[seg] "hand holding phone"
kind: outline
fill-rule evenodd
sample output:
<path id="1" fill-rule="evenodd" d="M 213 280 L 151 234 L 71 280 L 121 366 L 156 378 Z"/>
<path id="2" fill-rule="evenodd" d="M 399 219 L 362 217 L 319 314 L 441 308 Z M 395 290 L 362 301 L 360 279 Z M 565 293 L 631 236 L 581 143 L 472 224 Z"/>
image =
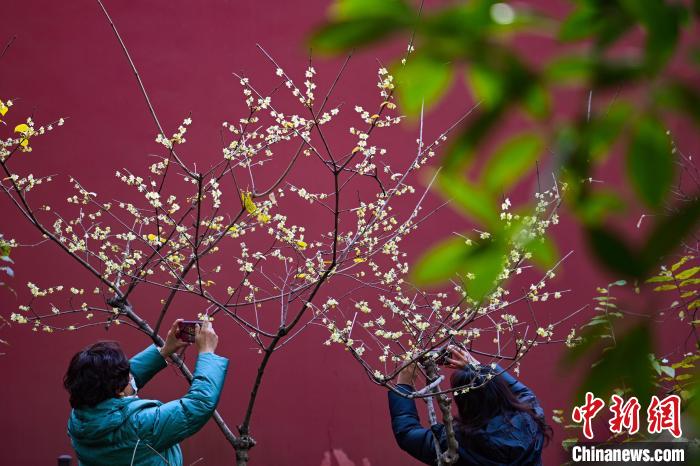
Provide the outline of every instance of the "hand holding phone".
<path id="1" fill-rule="evenodd" d="M 459 346 L 454 337 L 452 337 L 441 347 L 436 349 L 437 355 L 435 361 L 437 365 L 445 365 L 449 364 L 448 358 L 449 359 L 453 358 L 452 357 L 454 346 Z"/>
<path id="2" fill-rule="evenodd" d="M 213 328 L 211 321 L 207 320 L 196 326 L 195 341 L 200 356 L 203 353 L 214 353 L 218 344 L 218 337 Z"/>
<path id="3" fill-rule="evenodd" d="M 180 338 L 180 325 L 183 321 L 183 319 L 178 319 L 173 322 L 164 340 L 162 348 L 159 351 L 164 358 L 166 359 L 170 357 L 175 353 L 186 348 L 190 343 Z"/>
<path id="4" fill-rule="evenodd" d="M 196 334 L 196 326 L 202 324 L 201 320 L 189 321 L 183 320 L 178 322 L 178 330 L 176 335 L 179 340 L 189 343 L 194 343 Z"/>

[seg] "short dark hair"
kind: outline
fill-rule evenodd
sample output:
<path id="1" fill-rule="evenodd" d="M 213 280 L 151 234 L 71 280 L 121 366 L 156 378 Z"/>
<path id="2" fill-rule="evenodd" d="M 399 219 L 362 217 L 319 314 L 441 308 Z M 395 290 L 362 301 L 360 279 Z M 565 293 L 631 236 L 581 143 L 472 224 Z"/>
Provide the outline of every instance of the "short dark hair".
<path id="1" fill-rule="evenodd" d="M 116 397 L 117 393 L 127 385 L 129 381 L 130 364 L 118 343 L 110 341 L 101 341 L 87 347 L 73 356 L 63 380 L 64 387 L 70 393 L 70 403 L 73 408 L 93 407 L 104 400 Z"/>

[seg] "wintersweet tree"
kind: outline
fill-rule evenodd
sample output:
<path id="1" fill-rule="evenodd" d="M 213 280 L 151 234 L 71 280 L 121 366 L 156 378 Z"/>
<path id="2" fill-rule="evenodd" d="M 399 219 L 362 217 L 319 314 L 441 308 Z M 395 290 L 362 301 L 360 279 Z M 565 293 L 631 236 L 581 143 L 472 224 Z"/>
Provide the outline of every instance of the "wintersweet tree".
<path id="1" fill-rule="evenodd" d="M 91 275 L 94 284 L 87 288 L 77 283 L 26 283 L 32 298 L 11 315 L 12 321 L 42 332 L 75 331 L 95 327 L 130 326 L 160 346 L 162 326 L 178 299 L 199 310 L 199 319 L 224 318 L 246 333 L 262 355 L 245 414 L 235 435 L 217 412 L 215 421 L 236 451 L 238 465 L 247 463 L 249 450 L 255 443 L 249 430 L 257 395 L 270 358 L 311 324 L 318 323 L 333 307 L 324 287 L 331 281 L 350 280 L 355 288 L 372 289 L 373 283 L 362 278 L 373 257 L 386 244 L 393 244 L 418 226 L 418 216 L 425 193 L 419 194 L 405 180 L 434 156 L 437 142 L 422 148 L 410 161 L 395 169 L 388 162 L 406 158 L 371 143 L 370 136 L 390 129 L 402 121 L 392 100 L 393 79 L 384 68 L 378 72 L 379 100 L 373 113 L 357 107 L 343 111 L 354 126 L 349 129 L 351 143 L 335 142 L 325 134 L 341 113 L 340 106 L 331 106 L 330 100 L 343 68 L 322 100 L 315 97 L 315 69 L 309 65 L 300 86 L 278 66 L 275 71 L 299 113 L 287 110 L 291 102 L 257 90 L 246 76 L 239 78 L 247 111 L 243 117 L 223 124 L 228 139 L 217 162 L 203 171 L 179 152 L 193 119 L 186 117 L 175 133 L 167 136 L 149 102 L 149 108 L 158 129 L 155 139 L 161 153 L 142 170 L 115 166 L 115 182 L 123 186 L 119 200 L 103 199 L 94 186 L 69 176 L 70 193 L 63 204 L 36 201 L 48 184 L 55 185 L 60 176 L 36 173 L 35 148 L 43 136 L 65 123 L 64 118 L 38 125 L 32 118 L 11 118 L 18 113 L 10 100 L 2 103 L 3 117 L 11 123 L 0 146 L 3 191 L 20 218 L 34 226 L 43 237 Z M 142 288 L 160 300 L 160 312 L 148 320 L 133 295 Z M 413 196 L 414 205 L 400 216 L 392 210 L 396 199 Z M 319 173 L 313 186 L 301 185 L 303 170 Z M 172 361 L 190 381 L 192 374 L 177 354 Z M 310 219 L 320 219 L 323 228 L 307 228 Z M 52 188 L 51 199 L 63 188 Z M 149 98 L 136 72 L 145 99 Z M 396 272 L 387 268 L 387 277 Z"/>
<path id="2" fill-rule="evenodd" d="M 561 329 L 564 323 L 583 309 L 558 313 L 550 320 L 539 317 L 535 307 L 537 303 L 558 299 L 569 290 L 553 289 L 549 284 L 566 255 L 550 268 L 541 271 L 532 265 L 533 253 L 551 225 L 558 223 L 557 209 L 562 198 L 556 181 L 552 189 L 535 194 L 536 204 L 533 211 L 512 212 L 510 199 L 503 200 L 500 217 L 503 224 L 498 237 L 476 228 L 470 234 L 455 233 L 456 238 L 445 251 L 437 251 L 424 259 L 421 268 L 450 268 L 448 263 L 473 254 L 472 260 L 488 260 L 498 271 L 497 278 L 480 282 L 475 274 L 467 270 L 451 277 L 449 287 L 432 292 L 411 282 L 413 277 L 399 242 L 421 222 L 411 217 L 401 224 L 391 216 L 377 223 L 376 229 L 379 233 L 362 251 L 363 264 L 359 276 L 368 276 L 375 293 L 367 293 L 366 289 L 350 290 L 338 298 L 331 298 L 315 311 L 331 333 L 325 345 L 339 344 L 345 347 L 364 370 L 371 381 L 406 397 L 427 399 L 430 424 L 435 424 L 437 419 L 431 399 L 436 396 L 448 437 L 448 451 L 436 451 L 438 465 L 456 463 L 458 443 L 452 428 L 451 400 L 447 394 L 480 389 L 488 380 L 445 389 L 439 386 L 444 379 L 437 361 L 447 344 L 460 346 L 479 356 L 482 364 L 501 365 L 519 374 L 521 361 L 531 349 L 539 345 L 557 343 L 573 346 L 580 340 L 573 328 Z M 414 362 L 425 376 L 425 385 L 408 394 L 396 388 L 398 374 Z M 502 241 L 508 252 L 504 255 L 483 254 L 486 243 Z M 364 222 L 361 216 L 356 229 L 362 230 Z"/>
<path id="3" fill-rule="evenodd" d="M 477 353 L 517 364 L 535 344 L 573 340 L 574 335 L 554 341 L 554 330 L 564 321 L 541 322 L 531 304 L 559 297 L 567 290 L 551 291 L 546 286 L 556 267 L 547 270 L 517 297 L 505 286 L 511 278 L 533 270 L 528 263 L 549 226 L 556 223 L 561 188 L 556 179 L 551 189 L 536 194 L 535 213 L 513 212 L 509 199 L 504 199 L 501 216 L 504 227 L 495 237 L 485 230 L 456 237 L 461 246 L 478 249 L 483 243 L 499 241 L 508 248 L 507 256 L 484 256 L 498 271 L 496 280 L 481 280 L 468 271 L 453 277 L 453 289 L 433 293 L 410 284 L 408 258 L 399 245 L 436 211 L 423 208 L 430 186 L 418 191 L 412 185 L 417 170 L 424 169 L 452 129 L 469 116 L 473 109 L 428 141 L 420 125 L 416 151 L 409 157 L 386 144 L 402 120 L 394 100 L 395 79 L 383 66 L 377 71 L 379 94 L 370 104 L 351 106 L 332 103 L 348 62 L 344 63 L 321 99 L 317 98 L 316 70 L 310 64 L 297 82 L 261 47 L 279 80 L 279 87 L 267 93 L 256 87 L 248 77 L 238 76 L 246 109 L 244 116 L 222 124 L 227 139 L 216 162 L 204 169 L 182 151 L 192 119 L 188 116 L 170 135 L 164 131 L 123 41 L 111 21 L 156 125 L 155 143 L 161 152 L 144 169 L 114 167 L 115 182 L 123 187 L 119 199 L 104 199 L 91 184 L 68 176 L 71 191 L 63 204 L 43 202 L 36 192 L 62 177 L 36 172 L 33 149 L 42 137 L 65 123 L 63 117 L 40 125 L 31 118 L 15 118 L 0 145 L 1 187 L 18 215 L 93 278 L 90 288 L 69 281 L 46 284 L 26 283 L 32 298 L 11 315 L 11 320 L 42 332 L 75 331 L 92 327 L 130 326 L 158 346 L 164 343 L 159 333 L 178 299 L 197 310 L 199 319 L 222 318 L 249 337 L 261 356 L 243 419 L 234 433 L 217 412 L 214 419 L 236 452 L 237 464 L 246 465 L 255 442 L 250 429 L 257 396 L 271 357 L 311 325 L 323 325 L 331 331 L 327 344 L 340 343 L 360 362 L 373 382 L 391 388 L 399 369 L 419 360 L 428 373 L 427 386 L 409 396 L 426 397 L 438 395 L 445 423 L 450 421 L 449 400 L 438 385 L 442 379 L 429 355 L 452 339 Z M 133 295 L 137 289 L 160 300 L 160 310 L 148 319 Z M 173 362 L 189 381 L 193 376 L 180 356 L 173 355 Z M 17 112 L 10 101 L 0 103 L 4 119 L 11 119 Z M 440 459 L 449 463 L 454 447 Z M 449 254 L 432 260 L 449 260 Z M 319 176 L 304 177 L 309 171 Z"/>

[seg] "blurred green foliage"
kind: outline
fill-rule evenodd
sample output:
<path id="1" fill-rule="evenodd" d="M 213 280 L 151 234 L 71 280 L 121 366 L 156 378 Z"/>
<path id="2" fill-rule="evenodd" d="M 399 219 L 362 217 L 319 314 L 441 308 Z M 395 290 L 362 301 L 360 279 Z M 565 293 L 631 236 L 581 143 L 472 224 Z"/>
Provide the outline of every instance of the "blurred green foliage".
<path id="1" fill-rule="evenodd" d="M 626 399 L 635 395 L 645 407 L 653 393 L 663 397 L 669 394 L 676 394 L 681 398 L 685 421 L 692 421 L 695 429 L 700 428 L 700 380 L 698 376 L 700 353 L 697 343 L 700 339 L 697 329 L 700 324 L 697 314 L 700 310 L 700 262 L 695 254 L 686 254 L 674 263 L 663 267 L 642 283 L 633 285 L 621 280 L 597 289 L 593 317 L 581 327 L 562 363 L 562 369 L 590 361 L 591 365 L 576 393 L 576 404 L 581 404 L 588 390 L 605 400 L 615 393 Z M 638 295 L 658 294 L 655 311 L 651 317 L 662 325 L 672 325 L 679 330 L 676 340 L 678 347 L 661 358 L 654 353 L 652 319 L 629 322 L 629 312 L 621 301 L 623 289 Z M 579 425 L 565 424 L 564 410 L 556 410 L 553 420 L 569 429 L 580 429 Z M 642 430 L 627 440 L 652 440 L 653 436 Z M 689 352 L 684 349 L 690 342 L 695 349 Z M 564 447 L 577 439 L 570 438 L 564 441 Z M 683 431 L 695 431 L 688 424 Z"/>
<path id="2" fill-rule="evenodd" d="M 14 277 L 14 272 L 9 264 L 13 263 L 12 259 L 10 258 L 10 254 L 14 243 L 9 242 L 4 239 L 3 234 L 0 233 L 0 272 L 3 272 L 0 275 L 0 287 L 4 287 L 8 285 L 2 280 L 4 280 L 3 275 L 10 277 Z"/>
<path id="3" fill-rule="evenodd" d="M 435 187 L 468 217 L 492 233 L 492 240 L 470 249 L 460 238 L 447 240 L 428 251 L 414 269 L 416 282 L 427 284 L 470 272 L 494 281 L 507 244 L 508 233 L 500 230 L 497 205 L 517 183 L 531 177 L 539 161 L 548 158 L 557 178 L 568 185 L 567 205 L 582 229 L 598 262 L 613 272 L 637 283 L 649 277 L 695 230 L 700 213 L 700 200 L 697 191 L 679 200 L 672 192 L 679 175 L 678 154 L 664 122 L 671 118 L 700 126 L 700 94 L 698 82 L 688 82 L 677 72 L 678 64 L 696 73 L 700 67 L 700 44 L 696 43 L 700 1 L 682 2 L 662 0 L 573 0 L 565 18 L 552 18 L 522 2 L 512 4 L 490 0 L 450 1 L 425 9 L 415 0 L 335 0 L 327 23 L 315 31 L 310 41 L 315 52 L 337 54 L 387 41 L 394 36 L 415 34 L 415 51 L 391 66 L 402 111 L 412 117 L 442 101 L 454 81 L 462 79 L 480 106 L 477 116 L 468 118 L 443 155 L 443 167 Z M 616 321 L 624 317 L 610 293 L 614 286 L 628 286 L 625 280 L 608 285 L 596 300 L 596 314 L 583 328 L 580 343 L 572 349 L 564 362 L 571 365 L 587 355 L 595 360 L 579 391 L 593 390 L 600 397 L 621 390 L 645 399 L 662 387 L 682 395 L 689 412 L 698 414 L 697 351 L 669 365 L 653 356 L 653 329 L 644 320 L 616 330 Z M 631 191 L 653 222 L 646 237 L 633 240 L 610 227 L 609 218 L 627 208 L 622 196 Z M 698 291 L 686 288 L 699 284 L 694 270 L 675 265 L 670 280 L 657 274 L 649 281 L 663 281 L 654 291 L 676 290 L 693 317 L 680 317 L 694 332 L 700 321 L 694 317 L 700 301 L 686 301 Z M 484 143 L 510 114 L 525 115 L 527 129 L 500 142 L 475 174 L 475 155 L 484 151 Z M 592 184 L 593 177 L 617 150 L 624 155 L 625 185 Z M 573 115 L 557 112 L 555 100 L 561 91 L 590 95 L 592 99 Z M 519 39 L 535 36 L 552 41 L 554 55 L 533 57 L 539 51 L 517 46 Z M 533 246 L 545 268 L 559 257 L 550 241 Z M 589 103 L 601 95 L 606 101 L 603 109 Z"/>
<path id="4" fill-rule="evenodd" d="M 570 208 L 584 229 L 598 260 L 610 269 L 627 277 L 642 278 L 694 227 L 699 214 L 697 208 L 680 209 L 669 215 L 685 219 L 669 219 L 664 210 L 677 174 L 672 142 L 663 122 L 668 113 L 700 124 L 700 91 L 669 71 L 669 64 L 681 51 L 679 41 L 697 25 L 698 1 L 691 4 L 661 0 L 574 0 L 566 18 L 551 18 L 523 3 L 511 4 L 489 0 L 454 1 L 423 9 L 416 0 L 337 0 L 332 3 L 328 22 L 312 34 L 311 45 L 316 52 L 335 54 L 383 42 L 402 32 L 404 38 L 415 32 L 415 51 L 391 67 L 397 83 L 396 91 L 404 113 L 417 117 L 424 102 L 430 108 L 441 101 L 455 79 L 462 79 L 481 108 L 476 117 L 468 119 L 445 153 L 438 187 L 466 215 L 486 228 L 498 228 L 495 207 L 516 183 L 528 178 L 536 168 L 535 162 L 551 151 L 557 177 L 568 184 Z M 641 251 L 631 247 L 632 241 L 609 227 L 607 219 L 626 208 L 619 190 L 595 189 L 590 181 L 597 167 L 605 163 L 614 146 L 626 154 L 625 172 L 631 189 L 657 222 Z M 475 183 L 462 175 L 470 169 L 484 142 L 511 111 L 525 114 L 530 122 L 527 131 L 511 136 L 490 154 Z M 590 92 L 595 96 L 619 92 L 601 112 L 585 106 L 573 117 L 554 113 L 555 91 L 571 87 Z M 532 55 L 538 51 L 515 46 L 520 38 L 535 34 L 563 46 L 543 63 L 533 65 Z M 455 269 L 470 270 L 478 275 L 485 262 L 470 254 L 459 254 L 464 263 Z M 642 32 L 643 42 L 635 49 L 629 46 L 629 35 Z M 691 48 L 689 66 L 700 65 L 698 47 Z M 416 280 L 442 273 L 437 270 L 417 270 Z M 439 262 L 427 259 L 419 264 L 423 268 L 439 268 Z M 679 231 L 664 229 L 670 223 L 685 223 Z M 441 254 L 454 243 L 439 244 L 434 254 Z M 626 39 L 624 56 L 617 46 Z"/>

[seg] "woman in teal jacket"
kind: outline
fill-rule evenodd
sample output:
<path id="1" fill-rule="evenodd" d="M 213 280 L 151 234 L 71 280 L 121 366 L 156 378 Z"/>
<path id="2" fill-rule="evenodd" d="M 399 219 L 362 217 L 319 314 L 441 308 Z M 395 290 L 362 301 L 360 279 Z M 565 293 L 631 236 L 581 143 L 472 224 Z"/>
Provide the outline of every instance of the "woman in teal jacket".
<path id="1" fill-rule="evenodd" d="M 199 354 L 191 386 L 183 398 L 166 403 L 154 400 L 139 399 L 136 394 L 155 374 L 167 365 L 166 360 L 179 349 L 187 345 L 176 337 L 178 320 L 169 331 L 164 346 L 160 349 L 152 345 L 128 361 L 116 342 L 99 342 L 84 349 L 73 357 L 64 379 L 64 385 L 70 394 L 70 403 L 73 408 L 68 423 L 68 433 L 81 465 L 183 465 L 183 459 L 179 442 L 200 430 L 213 414 L 219 400 L 228 365 L 228 359 L 214 354 L 219 339 L 208 321 L 197 327 L 195 341 Z"/>

